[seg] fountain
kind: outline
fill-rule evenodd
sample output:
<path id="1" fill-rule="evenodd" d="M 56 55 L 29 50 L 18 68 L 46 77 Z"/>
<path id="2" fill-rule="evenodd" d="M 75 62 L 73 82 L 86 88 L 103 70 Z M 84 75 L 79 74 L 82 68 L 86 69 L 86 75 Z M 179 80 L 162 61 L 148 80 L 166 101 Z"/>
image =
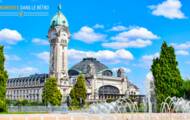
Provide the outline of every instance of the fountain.
<path id="1" fill-rule="evenodd" d="M 148 108 L 149 113 L 152 113 L 152 108 L 151 97 L 151 93 L 153 90 L 153 88 L 151 88 L 151 84 L 153 81 L 153 76 L 151 72 L 149 72 L 146 77 L 145 85 L 146 87 L 146 97 L 148 105 L 147 110 Z"/>
<path id="2" fill-rule="evenodd" d="M 190 116 L 190 101 L 186 100 L 182 98 L 172 97 L 168 97 L 164 100 L 162 104 L 161 103 L 160 113 L 156 113 L 155 111 L 156 109 L 156 105 L 154 87 L 153 80 L 154 80 L 153 76 L 151 72 L 150 71 L 147 75 L 146 84 L 146 97 L 143 101 L 142 100 L 144 109 L 143 114 L 142 112 L 137 104 L 138 103 L 133 102 L 127 95 L 122 98 L 117 99 L 117 100 L 110 103 L 105 102 L 99 103 L 94 103 L 89 106 L 89 108 L 84 110 L 86 112 L 84 112 L 88 118 L 86 119 L 90 119 L 93 115 L 93 117 L 98 117 L 97 119 L 103 120 L 104 119 L 118 120 L 122 119 L 127 120 L 138 120 L 136 119 L 145 120 L 164 120 L 168 119 L 175 120 L 189 120 Z M 127 113 L 133 113 L 131 114 L 125 114 Z"/>
<path id="3" fill-rule="evenodd" d="M 160 111 L 164 113 L 165 112 L 169 112 L 169 113 L 173 112 L 180 113 L 190 113 L 190 101 L 188 101 L 182 98 L 172 97 L 167 97 L 163 103 L 162 102 Z"/>
<path id="4" fill-rule="evenodd" d="M 126 97 L 120 98 L 117 100 L 110 103 L 105 102 L 101 103 L 95 103 L 91 105 L 90 106 L 88 112 L 91 113 L 99 114 L 106 113 L 106 114 L 111 113 L 120 113 L 137 112 L 139 111 L 137 104 L 137 103 L 131 101 L 128 97 L 129 96 L 124 96 Z"/>

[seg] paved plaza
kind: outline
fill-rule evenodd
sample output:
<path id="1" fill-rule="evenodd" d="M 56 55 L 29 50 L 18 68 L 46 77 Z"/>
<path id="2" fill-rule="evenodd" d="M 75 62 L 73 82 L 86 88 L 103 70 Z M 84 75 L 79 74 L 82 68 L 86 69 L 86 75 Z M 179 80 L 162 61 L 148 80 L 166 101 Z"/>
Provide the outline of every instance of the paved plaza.
<path id="1" fill-rule="evenodd" d="M 78 113 L 71 113 L 67 114 L 1 114 L 0 116 L 0 120 L 190 120 L 190 114 L 188 113 L 154 113 L 150 114 L 146 113 L 135 113 L 117 114 L 96 114 Z"/>

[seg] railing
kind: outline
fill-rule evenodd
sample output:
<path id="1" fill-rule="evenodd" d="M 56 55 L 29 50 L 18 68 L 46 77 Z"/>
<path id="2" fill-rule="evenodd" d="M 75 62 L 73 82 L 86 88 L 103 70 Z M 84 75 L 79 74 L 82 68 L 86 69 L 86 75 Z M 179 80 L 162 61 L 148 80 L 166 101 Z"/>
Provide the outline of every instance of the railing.
<path id="1" fill-rule="evenodd" d="M 60 113 L 67 113 L 68 111 L 68 110 L 67 106 L 9 106 L 8 108 L 8 112 L 14 112 L 12 113 L 17 112 L 22 112 L 20 113 L 25 112 L 34 112 L 49 113 L 53 112 Z"/>

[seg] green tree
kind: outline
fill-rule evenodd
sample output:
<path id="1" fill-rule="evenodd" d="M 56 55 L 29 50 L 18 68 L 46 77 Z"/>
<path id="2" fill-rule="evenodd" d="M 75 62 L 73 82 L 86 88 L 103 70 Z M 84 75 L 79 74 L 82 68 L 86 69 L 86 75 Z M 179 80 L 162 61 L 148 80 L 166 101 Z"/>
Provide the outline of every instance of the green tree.
<path id="1" fill-rule="evenodd" d="M 190 80 L 184 80 L 183 85 L 183 94 L 184 98 L 190 100 Z"/>
<path id="2" fill-rule="evenodd" d="M 7 71 L 5 70 L 4 65 L 5 60 L 4 53 L 4 47 L 2 46 L 0 46 L 0 112 L 2 112 L 6 111 L 6 85 L 8 77 Z"/>
<path id="3" fill-rule="evenodd" d="M 154 78 L 155 89 L 157 105 L 157 109 L 159 110 L 161 103 L 169 96 L 173 97 L 174 96 L 180 97 L 182 92 L 182 87 L 183 81 L 181 77 L 180 72 L 178 68 L 178 62 L 176 61 L 176 57 L 174 49 L 172 46 L 168 46 L 166 42 L 163 42 L 159 58 L 153 59 L 153 63 L 151 67 L 151 70 L 153 74 Z"/>
<path id="4" fill-rule="evenodd" d="M 73 87 L 70 92 L 71 102 L 71 106 L 79 106 L 79 103 L 76 97 L 75 91 Z"/>
<path id="5" fill-rule="evenodd" d="M 47 105 L 49 103 L 52 105 L 61 105 L 62 97 L 60 90 L 59 90 L 57 85 L 57 81 L 55 77 L 51 77 L 47 79 L 45 83 L 43 91 L 42 98 L 43 103 Z"/>
<path id="6" fill-rule="evenodd" d="M 85 79 L 83 75 L 79 75 L 77 78 L 76 84 L 74 85 L 70 92 L 71 102 L 71 106 L 79 106 L 80 104 L 80 99 L 82 99 L 83 103 L 82 102 L 83 106 L 85 103 L 87 92 L 86 88 L 86 84 Z"/>

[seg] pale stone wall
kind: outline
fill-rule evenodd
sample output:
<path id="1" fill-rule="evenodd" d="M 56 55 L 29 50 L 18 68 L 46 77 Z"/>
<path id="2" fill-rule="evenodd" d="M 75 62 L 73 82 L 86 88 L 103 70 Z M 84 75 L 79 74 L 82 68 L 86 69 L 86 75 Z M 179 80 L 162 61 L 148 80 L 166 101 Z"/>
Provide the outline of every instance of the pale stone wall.
<path id="1" fill-rule="evenodd" d="M 24 100 L 37 101 L 41 101 L 42 89 L 42 87 L 34 87 L 32 88 L 19 88 L 7 89 L 6 94 L 6 98 L 10 100 Z"/>
<path id="2" fill-rule="evenodd" d="M 121 78 L 115 77 L 110 77 L 102 76 L 104 77 L 100 77 L 96 79 L 96 90 L 99 90 L 99 88 L 105 85 L 109 85 L 117 87 L 119 90 L 120 94 L 125 94 L 125 93 L 122 89 L 122 83 Z M 125 87 L 127 88 L 127 84 Z"/>
<path id="3" fill-rule="evenodd" d="M 91 80 L 91 86 L 88 86 L 87 89 L 87 93 L 90 93 L 91 94 L 88 99 L 99 99 L 98 96 L 99 98 L 98 94 L 100 87 L 108 85 L 110 85 L 119 89 L 119 94 L 123 94 L 123 95 L 127 94 L 129 90 L 127 86 L 128 84 L 127 80 L 125 77 L 124 79 L 120 77 L 108 76 L 94 75 L 94 76 Z M 135 92 L 136 92 L 136 95 L 139 95 L 139 91 L 135 88 L 131 89 Z"/>
<path id="4" fill-rule="evenodd" d="M 36 101 L 40 101 L 42 100 L 41 95 L 42 97 L 42 91 L 44 84 L 44 82 L 48 76 L 47 74 L 36 74 L 28 77 L 12 78 L 7 81 L 6 94 L 6 99 L 13 100 L 25 100 Z"/>
<path id="5" fill-rule="evenodd" d="M 58 86 L 60 86 L 60 88 L 59 88 L 63 96 L 67 94 L 67 90 L 65 91 L 63 87 L 67 87 L 68 85 L 68 72 L 67 74 L 68 69 L 67 65 L 68 63 L 67 52 L 67 48 L 69 40 L 68 34 L 66 30 L 65 32 L 65 26 L 59 25 L 60 26 L 55 26 L 55 28 L 50 28 L 48 35 L 50 44 L 50 49 L 51 47 L 50 54 L 50 60 L 49 73 L 51 76 L 55 76 L 57 79 Z M 55 34 L 57 35 L 54 35 Z"/>
<path id="6" fill-rule="evenodd" d="M 137 92 L 137 90 L 134 86 L 130 86 L 128 89 L 128 91 L 127 91 L 129 95 L 139 95 L 140 94 L 138 90 Z"/>

